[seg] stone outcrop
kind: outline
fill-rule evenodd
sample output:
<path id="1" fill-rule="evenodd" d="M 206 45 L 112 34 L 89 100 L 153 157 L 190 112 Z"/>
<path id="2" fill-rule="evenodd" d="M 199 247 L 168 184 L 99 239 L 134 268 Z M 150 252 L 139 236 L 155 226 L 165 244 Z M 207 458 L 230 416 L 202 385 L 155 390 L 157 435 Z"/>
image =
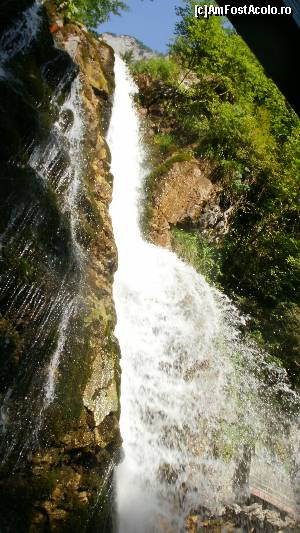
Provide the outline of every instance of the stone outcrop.
<path id="1" fill-rule="evenodd" d="M 149 234 L 151 241 L 161 246 L 171 247 L 171 238 L 170 231 L 171 227 L 198 223 L 205 205 L 215 192 L 215 188 L 212 182 L 209 178 L 211 173 L 211 167 L 207 164 L 194 160 L 190 161 L 175 162 L 162 178 L 155 196 L 150 225 L 149 230 Z"/>
<path id="2" fill-rule="evenodd" d="M 1 424 L 2 430 L 0 498 L 3 531 L 111 531 L 111 513 L 110 488 L 113 468 L 118 459 L 120 444 L 119 424 L 119 347 L 114 337 L 115 313 L 112 295 L 113 276 L 117 265 L 117 254 L 108 210 L 112 192 L 112 177 L 110 173 L 110 156 L 105 137 L 111 110 L 114 81 L 113 71 L 114 55 L 110 47 L 93 36 L 81 25 L 63 24 L 51 2 L 46 2 L 38 35 L 26 52 L 17 55 L 9 65 L 13 77 L 0 80 L 1 104 L 1 133 L 4 140 L 1 150 L 1 201 L 0 330 L 1 360 L 0 364 Z M 77 154 L 80 172 L 76 201 L 70 210 L 65 202 L 66 186 L 56 187 L 57 180 L 68 167 L 70 158 L 67 144 L 60 146 L 49 170 L 48 182 L 41 182 L 42 168 L 34 169 L 31 163 L 37 145 L 43 146 L 46 155 L 49 141 L 56 131 L 59 109 L 67 101 L 75 76 L 79 76 L 79 94 L 83 127 L 83 137 Z M 58 352 L 60 362 L 54 369 L 55 395 L 45 408 L 45 381 L 49 372 L 49 363 Z M 64 118 L 66 130 L 73 125 L 74 117 L 70 108 Z M 17 6 L 10 18 L 19 13 Z M 54 99 L 60 104 L 57 108 L 53 103 Z"/>
<path id="3" fill-rule="evenodd" d="M 147 239 L 156 244 L 165 247 L 172 248 L 172 228 L 185 228 L 204 231 L 214 228 L 214 235 L 225 233 L 227 229 L 227 221 L 229 213 L 220 207 L 219 197 L 221 189 L 216 176 L 218 165 L 216 161 L 205 159 L 196 159 L 191 156 L 191 150 L 180 149 L 174 144 L 169 151 L 158 154 L 154 146 L 154 161 L 158 158 L 158 162 L 153 171 L 146 179 L 145 186 L 145 204 L 143 220 L 144 231 Z M 194 77 L 190 73 L 181 83 L 181 88 L 146 74 L 135 74 L 135 80 L 139 88 L 138 103 L 139 112 L 143 116 L 145 125 L 145 135 L 149 144 L 153 146 L 153 137 L 157 135 L 171 135 L 178 126 L 175 115 L 169 112 L 169 108 L 176 108 L 182 99 L 182 86 L 188 87 Z"/>

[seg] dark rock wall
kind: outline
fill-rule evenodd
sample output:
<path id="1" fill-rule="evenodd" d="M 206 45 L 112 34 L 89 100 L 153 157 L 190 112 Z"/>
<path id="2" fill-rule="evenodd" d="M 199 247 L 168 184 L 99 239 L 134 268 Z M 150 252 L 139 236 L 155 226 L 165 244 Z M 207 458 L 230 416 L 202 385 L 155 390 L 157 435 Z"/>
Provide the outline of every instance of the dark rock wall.
<path id="1" fill-rule="evenodd" d="M 7 29 L 10 25 L 25 9 L 33 4 L 34 0 L 1 0 L 0 5 L 0 34 Z"/>
<path id="2" fill-rule="evenodd" d="M 119 407 L 119 351 L 114 335 L 115 315 L 112 297 L 113 274 L 116 268 L 116 252 L 108 210 L 111 199 L 112 178 L 109 172 L 109 153 L 104 136 L 110 117 L 113 88 L 113 50 L 93 37 L 81 26 L 61 24 L 50 2 L 42 11 L 40 29 L 30 45 L 5 63 L 6 76 L 0 77 L 0 231 L 1 235 L 0 278 L 0 342 L 1 462 L 0 489 L 1 531 L 109 531 L 111 526 L 110 486 L 113 468 L 120 444 L 118 423 Z M 82 125 L 82 138 L 71 157 L 68 132 L 77 118 L 69 102 L 75 83 L 77 87 Z M 1 30 L 10 25 L 31 2 L 11 2 L 1 23 Z M 78 157 L 77 184 L 70 205 L 70 196 L 74 182 L 74 162 Z M 50 390 L 51 363 L 54 389 Z M 56 25 L 54 39 L 49 29 Z"/>

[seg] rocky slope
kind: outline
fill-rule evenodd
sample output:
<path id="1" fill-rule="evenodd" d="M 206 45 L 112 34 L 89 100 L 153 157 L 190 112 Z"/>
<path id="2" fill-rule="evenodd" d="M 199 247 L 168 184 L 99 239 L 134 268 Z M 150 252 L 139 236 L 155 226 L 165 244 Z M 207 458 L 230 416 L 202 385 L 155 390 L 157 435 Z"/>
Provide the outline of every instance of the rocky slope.
<path id="1" fill-rule="evenodd" d="M 216 188 L 210 179 L 213 168 L 206 162 L 200 162 L 196 160 L 186 161 L 176 161 L 176 156 L 173 163 L 170 157 L 169 164 L 170 167 L 159 182 L 159 187 L 156 191 L 155 196 L 154 203 L 149 224 L 149 236 L 151 241 L 161 246 L 172 247 L 172 240 L 171 229 L 174 227 L 181 227 L 187 225 L 196 224 L 200 219 L 207 204 L 216 194 Z"/>
<path id="2" fill-rule="evenodd" d="M 144 212 L 142 216 L 142 220 L 146 237 L 156 244 L 170 248 L 174 248 L 174 242 L 172 238 L 172 230 L 177 228 L 192 231 L 199 228 L 203 231 L 213 230 L 216 236 L 226 233 L 228 217 L 230 213 L 220 206 L 220 194 L 222 190 L 220 184 L 216 181 L 217 163 L 210 159 L 196 159 L 188 147 L 180 148 L 172 141 L 169 147 L 156 146 L 156 137 L 168 137 L 177 126 L 176 122 L 168 111 L 179 102 L 181 97 L 179 89 L 153 77 L 143 74 L 136 74 L 135 79 L 139 89 L 138 101 L 139 111 L 144 118 L 145 124 L 145 134 L 147 142 L 152 147 L 150 173 L 146 180 Z M 183 83 L 187 86 L 194 81 L 192 74 L 184 78 Z"/>
<path id="3" fill-rule="evenodd" d="M 111 521 L 110 482 L 120 443 L 118 422 L 119 410 L 119 350 L 114 336 L 115 314 L 112 297 L 112 284 L 117 258 L 108 209 L 111 200 L 112 178 L 109 172 L 110 155 L 105 141 L 114 85 L 112 48 L 91 36 L 83 26 L 61 23 L 52 4 L 48 4 L 34 12 L 38 26 L 35 37 L 30 26 L 30 39 L 13 54 L 9 53 L 2 65 L 6 73 L 0 78 L 1 150 L 1 257 L 0 270 L 1 420 L 2 434 L 0 495 L 3 531 L 110 531 Z M 17 28 L 21 3 L 11 1 L 3 26 Z M 22 41 L 32 17 L 22 19 L 22 33 L 14 36 L 15 44 Z M 10 36 L 6 33 L 0 44 L 5 48 Z M 22 10 L 33 3 L 23 1 Z"/>
<path id="4" fill-rule="evenodd" d="M 234 504 L 225 508 L 221 516 L 217 517 L 213 517 L 209 512 L 202 510 L 202 512 L 191 515 L 186 522 L 186 531 L 190 533 L 198 533 L 205 531 L 213 533 L 232 532 L 241 533 L 247 531 L 266 533 L 273 533 L 283 531 L 287 533 L 295 533 L 299 530 L 299 526 L 294 517 L 283 514 L 271 507 L 269 508 L 261 502 L 255 502 L 248 505 L 241 505 Z"/>

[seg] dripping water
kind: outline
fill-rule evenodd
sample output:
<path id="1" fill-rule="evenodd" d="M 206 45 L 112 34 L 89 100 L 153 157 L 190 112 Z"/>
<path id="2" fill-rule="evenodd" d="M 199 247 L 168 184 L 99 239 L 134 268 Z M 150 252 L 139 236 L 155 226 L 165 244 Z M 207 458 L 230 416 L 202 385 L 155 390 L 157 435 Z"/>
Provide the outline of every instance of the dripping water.
<path id="1" fill-rule="evenodd" d="M 79 76 L 72 83 L 71 89 L 68 97 L 64 103 L 59 109 L 59 116 L 52 129 L 46 146 L 37 145 L 30 158 L 30 164 L 39 174 L 42 180 L 47 183 L 55 170 L 56 177 L 55 190 L 63 198 L 62 211 L 69 213 L 72 244 L 72 253 L 77 269 L 81 272 L 84 256 L 77 239 L 78 215 L 77 202 L 82 173 L 80 156 L 84 127 L 81 117 L 82 113 L 80 90 L 80 81 Z M 53 353 L 46 374 L 46 378 L 44 386 L 44 404 L 43 409 L 47 408 L 55 398 L 55 391 L 60 361 L 67 339 L 68 328 L 71 318 L 76 313 L 77 303 L 77 293 L 66 303 L 64 298 L 65 290 L 63 286 L 58 299 L 59 306 L 63 309 L 58 330 L 58 339 L 56 348 Z M 56 165 L 61 151 L 61 145 L 65 146 L 68 152 L 69 163 L 62 172 L 57 171 Z M 66 123 L 71 115 L 71 125 Z M 58 92 L 56 99 L 60 96 Z"/>
<path id="2" fill-rule="evenodd" d="M 70 322 L 76 314 L 78 303 L 78 288 L 82 277 L 83 253 L 77 239 L 78 217 L 78 197 L 81 186 L 82 168 L 81 147 L 84 129 L 82 115 L 80 76 L 74 77 L 74 66 L 70 64 L 53 94 L 50 103 L 50 115 L 56 117 L 47 137 L 33 140 L 32 145 L 26 148 L 29 154 L 28 169 L 32 171 L 43 190 L 56 194 L 56 200 L 61 218 L 68 221 L 70 237 L 67 243 L 68 265 L 60 280 L 57 275 L 55 290 L 44 289 L 42 280 L 40 285 L 33 283 L 23 283 L 16 280 L 14 270 L 10 269 L 0 276 L 0 294 L 9 317 L 13 324 L 31 321 L 33 325 L 31 344 L 26 354 L 26 361 L 20 363 L 14 383 L 4 394 L 0 411 L 0 431 L 7 436 L 3 443 L 4 464 L 13 451 L 20 446 L 25 451 L 31 448 L 41 428 L 45 411 L 56 398 L 56 390 L 59 378 L 59 369 L 68 339 Z M 17 75 L 10 62 L 17 56 L 24 56 L 29 52 L 34 41 L 38 38 L 43 19 L 39 0 L 22 13 L 0 39 L 0 78 L 5 78 L 5 82 L 18 84 Z M 0 255 L 5 247 L 14 250 L 15 255 L 30 264 L 35 260 L 36 234 L 34 228 L 43 223 L 43 208 L 35 198 L 31 203 L 21 201 L 16 208 L 12 207 L 9 220 L 4 231 L 0 237 Z M 44 257 L 50 275 L 45 284 L 52 283 L 59 260 L 51 257 Z M 18 380 L 25 382 L 25 376 L 31 383 L 21 385 L 27 392 L 20 400 Z M 42 75 L 47 79 L 48 63 L 42 69 Z M 45 352 L 45 357 L 41 363 L 38 359 L 39 354 Z M 14 407 L 17 403 L 14 394 L 22 405 L 21 409 Z M 24 427 L 27 431 L 29 438 L 25 437 Z M 17 170 L 18 163 L 12 162 Z"/>
<path id="3" fill-rule="evenodd" d="M 41 8 L 40 2 L 36 2 L 24 11 L 15 21 L 8 30 L 6 30 L 0 39 L 0 78 L 6 76 L 5 66 L 7 62 L 12 60 L 18 54 L 25 52 L 36 38 L 37 37 L 42 23 Z"/>
<path id="4" fill-rule="evenodd" d="M 117 314 L 116 335 L 120 343 L 122 372 L 120 425 L 123 439 L 124 460 L 117 469 L 115 477 L 119 533 L 146 533 L 183 530 L 185 518 L 190 511 L 202 507 L 219 514 L 225 504 L 244 500 L 255 490 L 263 490 L 296 513 L 299 476 L 299 429 L 297 417 L 299 410 L 299 397 L 289 388 L 284 371 L 273 366 L 259 349 L 240 335 L 243 319 L 229 299 L 207 283 L 203 276 L 177 258 L 175 254 L 144 241 L 139 226 L 141 191 L 145 175 L 145 150 L 141 141 L 139 120 L 134 104 L 134 95 L 137 90 L 123 62 L 116 56 L 115 70 L 116 84 L 114 104 L 108 139 L 112 155 L 111 170 L 114 176 L 113 198 L 110 210 L 120 263 L 114 281 L 114 297 Z"/>

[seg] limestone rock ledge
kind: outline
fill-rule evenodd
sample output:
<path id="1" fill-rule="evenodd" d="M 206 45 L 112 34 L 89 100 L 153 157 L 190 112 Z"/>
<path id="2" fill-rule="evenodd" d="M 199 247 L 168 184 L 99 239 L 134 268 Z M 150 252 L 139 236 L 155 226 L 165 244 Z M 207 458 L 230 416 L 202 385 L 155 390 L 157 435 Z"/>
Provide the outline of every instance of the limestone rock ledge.
<path id="1" fill-rule="evenodd" d="M 170 228 L 188 223 L 194 224 L 198 222 L 205 206 L 215 193 L 215 187 L 210 179 L 211 168 L 207 164 L 192 159 L 191 161 L 174 162 L 169 169 L 160 180 L 159 185 L 154 196 L 150 222 L 149 227 L 149 237 L 151 241 L 158 245 L 171 248 L 171 241 Z"/>
<path id="2" fill-rule="evenodd" d="M 0 340 L 4 347 L 13 341 L 18 345 L 12 354 L 13 364 L 0 363 L 2 411 L 1 425 L 7 420 L 8 428 L 4 428 L 3 460 L 0 484 L 1 513 L 4 518 L 3 531 L 33 532 L 40 531 L 100 532 L 111 531 L 112 523 L 111 487 L 113 468 L 117 461 L 121 442 L 119 430 L 119 348 L 113 333 L 116 321 L 112 292 L 113 276 L 117 266 L 117 255 L 109 213 L 112 191 L 112 177 L 110 173 L 110 154 L 105 139 L 111 111 L 114 83 L 113 67 L 114 57 L 113 50 L 88 32 L 82 25 L 62 23 L 51 2 L 46 2 L 43 11 L 43 23 L 37 41 L 29 53 L 16 59 L 16 70 L 29 94 L 35 91 L 28 117 L 33 116 L 35 141 L 39 139 L 41 123 L 44 127 L 42 141 L 49 135 L 57 117 L 49 111 L 49 103 L 68 67 L 72 79 L 79 75 L 83 126 L 83 150 L 78 156 L 81 168 L 81 181 L 78 191 L 75 228 L 71 227 L 70 219 L 61 207 L 61 198 L 50 187 L 40 208 L 43 219 L 42 236 L 33 236 L 31 263 L 25 266 L 33 274 L 28 281 L 28 270 L 24 274 L 30 290 L 38 285 L 45 301 L 49 298 L 49 307 L 60 287 L 66 287 L 66 294 L 74 299 L 74 310 L 67 328 L 67 341 L 60 355 L 60 363 L 56 373 L 55 400 L 43 412 L 41 390 L 47 372 L 49 357 L 57 344 L 57 333 L 64 309 L 56 308 L 49 328 L 47 342 L 42 349 L 32 352 L 35 324 L 27 316 L 17 323 L 15 317 L 7 313 L 9 299 L 0 301 Z M 18 151 L 22 151 L 22 161 L 13 167 L 19 182 L 27 170 L 31 144 L 29 124 L 28 132 L 16 140 L 12 132 L 7 150 L 15 150 L 13 143 L 18 142 Z M 75 232 L 81 258 L 80 264 L 73 256 L 71 232 Z M 62 149 L 62 156 L 53 170 L 54 174 L 69 159 Z M 18 127 L 12 117 L 7 119 L 7 133 Z M 11 419 L 11 441 L 17 450 L 7 452 Z M 22 110 L 26 103 L 20 102 L 18 111 L 23 120 L 30 122 Z M 22 375 L 22 366 L 31 369 L 27 382 Z M 61 97 L 62 105 L 71 85 L 67 82 Z M 27 221 L 27 232 L 33 232 L 36 221 Z M 3 173 L 10 166 L 9 151 L 5 163 Z M 3 277 L 9 267 L 2 259 Z M 49 246 L 51 252 L 43 251 L 44 242 Z M 47 220 L 48 203 L 53 211 Z M 36 177 L 30 175 L 31 190 Z M 16 183 L 16 199 L 21 191 Z M 14 261 L 20 265 L 16 249 Z M 18 266 L 15 276 L 23 276 Z M 29 409 L 25 410 L 24 399 L 28 401 Z M 54 260 L 60 254 L 58 268 Z M 63 226 L 59 233 L 55 224 Z M 32 393 L 32 382 L 37 383 Z M 28 198 L 28 214 L 31 202 Z M 15 211 L 12 204 L 10 214 Z M 1 223 L 5 228 L 3 215 Z"/>

